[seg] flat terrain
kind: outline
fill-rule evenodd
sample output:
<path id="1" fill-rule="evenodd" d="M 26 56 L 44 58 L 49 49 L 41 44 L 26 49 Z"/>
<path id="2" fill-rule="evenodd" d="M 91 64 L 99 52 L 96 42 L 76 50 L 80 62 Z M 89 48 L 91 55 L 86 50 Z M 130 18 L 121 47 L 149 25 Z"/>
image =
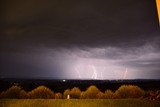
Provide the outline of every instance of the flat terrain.
<path id="1" fill-rule="evenodd" d="M 75 99 L 69 99 L 71 100 L 63 99 L 1 99 L 0 102 L 0 107 L 160 107 L 160 102 L 154 101 L 143 100 L 139 100 L 133 99 L 135 100 L 129 99 L 123 99 L 125 100 L 119 99 L 115 100 L 107 99 Z"/>

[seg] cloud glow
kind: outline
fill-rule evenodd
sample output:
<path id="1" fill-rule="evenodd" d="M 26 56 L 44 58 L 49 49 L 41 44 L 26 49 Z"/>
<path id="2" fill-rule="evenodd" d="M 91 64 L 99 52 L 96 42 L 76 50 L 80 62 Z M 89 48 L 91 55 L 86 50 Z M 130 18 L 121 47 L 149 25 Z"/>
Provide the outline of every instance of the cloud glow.
<path id="1" fill-rule="evenodd" d="M 63 72 L 65 76 L 66 74 L 66 78 L 73 79 L 122 79 L 126 79 L 147 78 L 151 78 L 150 74 L 158 69 L 158 66 L 155 65 L 155 63 L 159 63 L 160 58 L 159 57 L 160 53 L 155 51 L 156 50 L 152 47 L 147 46 L 149 45 L 145 45 L 145 46 L 128 50 L 113 47 L 101 48 L 91 48 L 79 49 L 75 48 L 71 49 L 59 49 L 61 50 L 55 52 L 55 54 L 61 59 L 57 59 L 57 60 L 61 60 L 64 70 Z M 155 60 L 156 59 L 159 61 L 155 62 Z M 148 75 L 144 74 L 148 72 Z M 159 73 L 157 71 L 158 75 L 159 77 Z"/>
<path id="2" fill-rule="evenodd" d="M 30 66 L 35 68 L 37 67 L 39 68 L 34 71 L 35 74 L 37 74 L 32 76 L 49 78 L 66 79 L 96 79 L 100 80 L 109 79 L 143 79 L 143 78 L 147 79 L 156 78 L 160 78 L 159 66 L 160 62 L 160 52 L 155 48 L 156 46 L 147 44 L 140 47 L 133 47 L 128 49 L 115 47 L 103 47 L 93 48 L 89 47 L 77 48 L 76 47 L 68 49 L 66 48 L 61 48 L 55 49 L 43 47 L 37 49 L 37 48 L 33 49 L 33 51 L 28 54 L 26 53 L 11 53 L 11 55 L 6 55 L 9 56 L 14 60 L 19 60 L 18 64 L 19 63 L 29 64 Z M 14 77 L 14 75 L 15 74 L 9 73 L 13 71 L 5 70 L 8 72 L 5 72 L 4 76 L 10 74 L 11 77 Z M 33 72 L 33 71 L 28 70 L 25 67 L 26 71 L 25 77 L 26 75 L 27 77 L 28 71 Z M 24 72 L 23 74 L 19 74 L 19 76 L 24 77 Z M 6 54 L 0 55 L 4 57 L 4 59 Z M 24 69 L 21 70 L 24 71 Z"/>

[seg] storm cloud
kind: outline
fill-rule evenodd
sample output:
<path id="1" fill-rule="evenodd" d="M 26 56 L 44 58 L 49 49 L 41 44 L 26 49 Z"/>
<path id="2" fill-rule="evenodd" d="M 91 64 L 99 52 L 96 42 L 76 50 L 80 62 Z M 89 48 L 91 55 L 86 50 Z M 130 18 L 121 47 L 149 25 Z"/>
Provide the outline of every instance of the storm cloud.
<path id="1" fill-rule="evenodd" d="M 160 78 L 160 56 L 160 32 L 158 24 L 158 17 L 156 7 L 156 2 L 153 0 L 125 0 L 121 1 L 113 0 L 83 0 L 79 1 L 71 0 L 29 0 L 25 1 L 17 0 L 6 0 L 1 2 L 0 25 L 0 77 L 16 77 L 37 78 L 44 77 L 49 78 L 88 79 L 126 79 L 145 78 L 149 79 Z M 127 69 L 128 75 L 124 78 L 124 73 Z M 91 78 L 95 71 L 97 72 L 96 77 Z"/>

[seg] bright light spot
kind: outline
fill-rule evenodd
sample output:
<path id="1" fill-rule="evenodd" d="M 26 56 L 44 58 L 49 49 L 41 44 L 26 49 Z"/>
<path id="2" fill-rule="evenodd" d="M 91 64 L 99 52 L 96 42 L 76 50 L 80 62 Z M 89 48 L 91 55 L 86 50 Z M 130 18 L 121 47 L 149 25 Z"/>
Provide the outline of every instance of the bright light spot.
<path id="1" fill-rule="evenodd" d="M 159 25 L 160 23 L 160 0 L 156 0 L 157 8 L 158 15 L 159 21 Z"/>
<path id="2" fill-rule="evenodd" d="M 66 80 L 63 80 L 63 82 L 66 82 Z"/>
<path id="3" fill-rule="evenodd" d="M 70 95 L 67 95 L 67 99 L 70 99 Z"/>

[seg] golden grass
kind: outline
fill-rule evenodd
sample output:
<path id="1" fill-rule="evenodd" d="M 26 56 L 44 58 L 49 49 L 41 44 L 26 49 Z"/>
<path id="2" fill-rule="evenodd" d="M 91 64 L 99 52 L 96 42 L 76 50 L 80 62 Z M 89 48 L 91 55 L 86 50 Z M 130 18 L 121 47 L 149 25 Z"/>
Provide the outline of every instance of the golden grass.
<path id="1" fill-rule="evenodd" d="M 129 99 L 69 99 L 71 100 L 63 99 L 1 99 L 0 102 L 0 107 L 160 107 L 160 102 L 154 101 L 143 100 Z"/>

